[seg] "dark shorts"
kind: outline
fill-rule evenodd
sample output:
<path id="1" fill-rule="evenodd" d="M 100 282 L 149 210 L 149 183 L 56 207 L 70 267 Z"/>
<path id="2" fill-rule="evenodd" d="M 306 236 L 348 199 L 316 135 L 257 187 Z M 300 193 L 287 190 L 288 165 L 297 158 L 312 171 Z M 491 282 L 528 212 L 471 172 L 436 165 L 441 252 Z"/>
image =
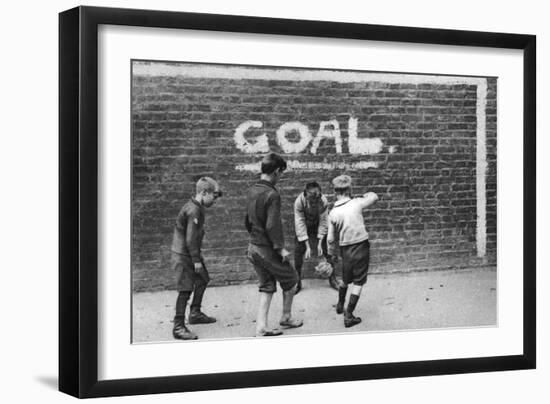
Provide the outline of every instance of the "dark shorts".
<path id="1" fill-rule="evenodd" d="M 194 269 L 194 265 L 190 256 L 183 255 L 172 252 L 171 257 L 172 263 L 172 267 L 176 275 L 176 286 L 178 291 L 193 292 L 195 285 L 207 284 L 210 279 L 206 268 L 203 262 L 203 270 L 201 275 L 197 274 Z"/>
<path id="2" fill-rule="evenodd" d="M 296 271 L 289 262 L 282 262 L 281 256 L 274 251 L 271 247 L 265 246 L 260 246 L 249 244 L 247 253 L 247 257 L 252 264 L 259 278 L 259 292 L 273 293 L 276 292 L 276 282 L 278 282 L 284 291 L 289 290 L 298 283 L 298 275 Z"/>
<path id="3" fill-rule="evenodd" d="M 370 244 L 368 240 L 359 243 L 341 247 L 341 251 L 343 268 L 343 281 L 346 285 L 352 283 L 358 285 L 364 285 L 366 282 L 369 265 L 370 251 Z"/>

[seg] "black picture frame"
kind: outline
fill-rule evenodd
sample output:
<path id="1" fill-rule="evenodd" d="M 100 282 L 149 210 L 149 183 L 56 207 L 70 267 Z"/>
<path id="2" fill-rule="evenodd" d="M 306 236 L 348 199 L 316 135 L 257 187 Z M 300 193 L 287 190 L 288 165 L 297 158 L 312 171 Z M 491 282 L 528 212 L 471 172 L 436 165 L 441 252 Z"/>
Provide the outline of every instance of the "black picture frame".
<path id="1" fill-rule="evenodd" d="M 298 384 L 511 370 L 535 368 L 536 364 L 536 147 L 536 36 L 527 35 L 313 21 L 143 10 L 79 7 L 60 13 L 59 18 L 59 320 L 59 391 L 81 398 Z M 523 51 L 523 163 L 524 176 L 523 247 L 523 351 L 521 355 L 358 365 L 291 369 L 98 381 L 98 89 L 98 28 L 99 24 L 299 36 L 413 43 L 518 49 Z"/>

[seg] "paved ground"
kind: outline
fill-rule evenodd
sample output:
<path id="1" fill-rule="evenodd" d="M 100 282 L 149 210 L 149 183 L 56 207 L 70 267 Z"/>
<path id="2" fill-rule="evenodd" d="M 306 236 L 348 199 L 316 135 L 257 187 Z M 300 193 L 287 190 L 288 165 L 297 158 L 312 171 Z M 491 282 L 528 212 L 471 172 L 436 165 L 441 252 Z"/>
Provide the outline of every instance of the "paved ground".
<path id="1" fill-rule="evenodd" d="M 329 288 L 328 281 L 317 279 L 304 280 L 304 290 L 295 297 L 293 311 L 295 317 L 304 319 L 304 327 L 285 331 L 285 335 L 300 334 L 317 334 L 370 331 L 485 326 L 496 325 L 496 269 L 474 269 L 470 270 L 423 272 L 406 274 L 370 275 L 354 314 L 363 318 L 363 323 L 348 329 L 344 328 L 342 316 L 335 313 L 334 306 L 337 300 L 337 292 Z M 208 288 L 203 303 L 203 311 L 217 318 L 216 324 L 190 326 L 202 339 L 214 339 L 254 336 L 258 297 L 257 286 L 252 284 Z M 136 293 L 133 297 L 133 340 L 137 343 L 143 342 L 172 341 L 171 330 L 177 291 Z M 274 296 L 270 312 L 270 325 L 275 326 L 278 322 L 281 311 L 282 296 L 280 291 Z"/>

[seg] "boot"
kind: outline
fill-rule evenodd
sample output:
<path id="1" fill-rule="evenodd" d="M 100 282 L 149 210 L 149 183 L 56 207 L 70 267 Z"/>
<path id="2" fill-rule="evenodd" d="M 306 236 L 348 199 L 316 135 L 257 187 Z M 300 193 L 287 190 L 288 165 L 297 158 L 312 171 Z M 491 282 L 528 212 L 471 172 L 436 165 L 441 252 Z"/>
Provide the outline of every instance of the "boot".
<path id="1" fill-rule="evenodd" d="M 359 299 L 359 295 L 358 295 L 351 293 L 347 309 L 345 310 L 344 317 L 344 324 L 346 328 L 348 328 L 356 325 L 362 322 L 361 318 L 353 316 L 353 312 Z"/>
<path id="2" fill-rule="evenodd" d="M 342 314 L 344 311 L 344 303 L 339 301 L 336 305 L 336 313 L 338 314 Z"/>
<path id="3" fill-rule="evenodd" d="M 336 307 L 336 312 L 337 314 L 341 314 L 344 312 L 344 308 L 345 300 L 347 292 L 347 287 L 341 286 L 339 288 L 339 293 L 338 291 L 339 296 L 338 301 Z"/>
<path id="4" fill-rule="evenodd" d="M 362 321 L 360 317 L 355 317 L 353 314 L 346 311 L 344 315 L 344 324 L 346 328 L 352 327 L 358 324 Z"/>
<path id="5" fill-rule="evenodd" d="M 190 308 L 190 312 L 188 320 L 189 324 L 208 324 L 216 322 L 216 318 L 208 316 L 200 310 L 203 298 L 207 285 L 207 283 L 200 283 L 195 285 L 192 302 Z"/>
<path id="6" fill-rule="evenodd" d="M 199 310 L 192 310 L 189 316 L 189 324 L 208 324 L 217 322 L 216 318 L 207 315 L 201 311 Z"/>
<path id="7" fill-rule="evenodd" d="M 175 320 L 174 323 L 173 333 L 173 337 L 176 339 L 185 340 L 194 340 L 198 339 L 198 336 L 187 328 L 182 320 Z"/>

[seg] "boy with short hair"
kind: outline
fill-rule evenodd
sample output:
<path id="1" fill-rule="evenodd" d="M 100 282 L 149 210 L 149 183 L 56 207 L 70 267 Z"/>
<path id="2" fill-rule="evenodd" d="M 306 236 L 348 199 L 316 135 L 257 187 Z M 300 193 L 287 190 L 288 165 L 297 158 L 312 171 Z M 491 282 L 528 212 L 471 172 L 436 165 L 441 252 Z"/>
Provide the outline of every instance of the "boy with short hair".
<path id="1" fill-rule="evenodd" d="M 339 290 L 339 296 L 336 308 L 338 314 L 344 313 L 344 327 L 351 327 L 360 323 L 362 318 L 352 315 L 359 299 L 363 285 L 366 283 L 369 264 L 370 246 L 368 233 L 365 227 L 363 216 L 363 210 L 377 201 L 379 196 L 372 192 L 367 192 L 360 198 L 351 198 L 351 177 L 344 175 L 334 178 L 333 183 L 336 199 L 334 207 L 329 214 L 329 226 L 327 239 L 328 245 L 328 251 L 332 258 L 333 262 L 337 262 L 336 249 L 336 239 L 338 239 L 342 258 L 343 274 L 343 283 Z M 346 294 L 351 283 L 351 292 L 347 308 L 344 310 Z"/>
<path id="2" fill-rule="evenodd" d="M 303 322 L 292 317 L 291 312 L 292 304 L 298 280 L 298 275 L 290 263 L 290 253 L 285 249 L 281 213 L 281 197 L 275 186 L 283 174 L 287 166 L 283 158 L 275 153 L 268 153 L 261 162 L 261 177 L 259 181 L 248 189 L 245 223 L 246 228 L 250 235 L 250 240 L 247 255 L 258 276 L 259 284 L 260 299 L 256 324 L 256 336 L 272 336 L 281 335 L 283 331 L 268 328 L 267 323 L 269 310 L 273 295 L 276 291 L 276 281 L 280 284 L 283 294 L 283 312 L 279 324 L 285 328 L 294 328 L 302 326 Z"/>
<path id="3" fill-rule="evenodd" d="M 185 324 L 185 315 L 187 303 L 192 293 L 193 297 L 190 308 L 189 324 L 203 324 L 214 323 L 216 319 L 205 314 L 200 310 L 205 290 L 210 279 L 203 258 L 201 251 L 202 242 L 204 235 L 205 209 L 212 206 L 218 197 L 222 195 L 218 183 L 210 177 L 201 177 L 196 184 L 196 195 L 185 204 L 177 216 L 171 249 L 172 253 L 172 266 L 176 273 L 178 295 L 176 303 L 176 313 L 174 319 L 173 335 L 174 339 L 189 340 L 198 339 L 197 335 L 188 329 Z"/>
<path id="4" fill-rule="evenodd" d="M 303 261 L 310 258 L 312 246 L 316 247 L 318 256 L 323 256 L 328 259 L 327 245 L 328 217 L 328 200 L 322 193 L 320 185 L 314 181 L 306 184 L 304 191 L 299 194 L 294 203 L 295 239 L 294 260 L 295 268 L 300 279 L 297 287 L 296 294 L 302 289 L 302 281 L 301 283 Z M 332 264 L 332 272 L 329 278 L 329 283 L 332 288 L 338 290 L 339 286 L 334 269 Z"/>

